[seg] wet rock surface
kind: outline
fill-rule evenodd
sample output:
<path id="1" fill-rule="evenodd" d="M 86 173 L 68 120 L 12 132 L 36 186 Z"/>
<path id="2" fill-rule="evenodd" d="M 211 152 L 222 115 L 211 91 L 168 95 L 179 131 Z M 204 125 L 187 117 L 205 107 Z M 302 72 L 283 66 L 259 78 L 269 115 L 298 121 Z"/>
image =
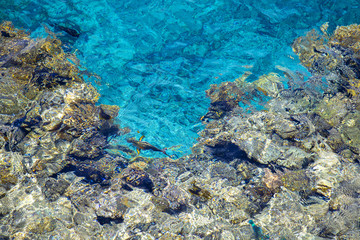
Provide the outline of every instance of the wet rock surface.
<path id="1" fill-rule="evenodd" d="M 304 78 L 283 67 L 279 67 L 286 79 L 274 73 L 265 74 L 252 83 L 246 82 L 249 72 L 234 81 L 212 86 L 206 93 L 211 100 L 209 111 L 202 119 L 206 127 L 200 134 L 192 154 L 177 159 L 140 157 L 133 152 L 129 155 L 106 151 L 112 136 L 128 133 L 113 122 L 120 108 L 113 106 L 97 105 L 99 94 L 91 85 L 83 81 L 76 66 L 65 59 L 71 57 L 62 51 L 60 41 L 51 34 L 47 39 L 33 40 L 25 33 L 14 28 L 7 22 L 0 25 L 0 95 L 0 238 L 9 239 L 325 239 L 355 239 L 359 238 L 359 198 L 360 194 L 359 161 L 359 81 L 356 66 L 348 61 L 358 59 L 356 43 L 343 39 L 358 32 L 358 26 L 339 27 L 326 43 L 311 35 L 296 40 L 293 47 L 295 52 L 303 54 L 300 59 L 313 75 L 303 84 Z M 245 108 L 253 97 L 259 98 L 262 109 L 255 107 Z M 328 88 L 315 81 L 320 74 L 328 81 Z M 315 43 L 317 52 L 305 47 Z M 353 77 L 351 83 L 340 67 Z M 327 53 L 330 60 L 318 52 Z M 315 89 L 328 89 L 322 92 Z"/>

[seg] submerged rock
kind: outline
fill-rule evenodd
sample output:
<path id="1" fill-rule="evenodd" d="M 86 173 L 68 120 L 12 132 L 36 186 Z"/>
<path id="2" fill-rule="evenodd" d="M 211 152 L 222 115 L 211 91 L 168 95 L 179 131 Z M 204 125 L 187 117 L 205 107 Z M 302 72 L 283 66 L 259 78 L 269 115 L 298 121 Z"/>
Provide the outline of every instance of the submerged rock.
<path id="1" fill-rule="evenodd" d="M 154 185 L 150 177 L 145 171 L 138 169 L 130 168 L 126 168 L 121 172 L 119 177 L 125 181 L 127 183 L 132 186 L 136 187 L 140 187 L 145 189 L 151 192 L 153 191 Z"/>
<path id="2" fill-rule="evenodd" d="M 14 153 L 10 152 L 0 151 L 0 198 L 9 190 L 15 185 L 16 185 L 21 178 L 25 173 L 22 163 L 23 159 L 22 155 L 18 153 Z"/>
<path id="3" fill-rule="evenodd" d="M 211 105 L 209 109 L 209 113 L 206 114 L 206 118 L 207 117 L 215 119 L 219 119 L 223 117 L 226 113 L 231 111 L 236 108 L 241 100 L 243 93 L 240 89 L 235 83 L 229 82 L 222 82 L 219 86 L 215 85 L 211 85 L 210 89 L 206 91 L 207 97 L 211 98 Z"/>
<path id="4" fill-rule="evenodd" d="M 278 237 L 288 239 L 296 239 L 297 237 L 306 238 L 312 238 L 316 237 L 310 233 L 315 223 L 315 219 L 307 214 L 305 208 L 301 205 L 300 196 L 284 188 L 280 193 L 275 194 L 273 198 L 270 201 L 268 207 L 263 210 L 256 218 L 261 225 L 260 226 L 264 229 L 266 229 L 266 233 L 271 237 L 269 238 Z"/>
<path id="5" fill-rule="evenodd" d="M 320 151 L 319 154 L 319 158 L 314 163 L 310 165 L 310 170 L 316 178 L 315 183 L 315 191 L 320 194 L 326 197 L 330 197 L 333 189 L 335 189 L 342 180 L 341 167 L 341 163 L 338 155 L 332 152 Z"/>
<path id="6" fill-rule="evenodd" d="M 273 73 L 264 75 L 252 83 L 245 81 L 250 72 L 233 81 L 211 86 L 207 93 L 211 100 L 209 111 L 202 119 L 206 125 L 193 149 L 193 153 L 178 159 L 160 158 L 128 157 L 105 152 L 111 136 L 130 132 L 114 124 L 119 108 L 115 106 L 97 105 L 99 94 L 90 84 L 84 83 L 76 66 L 65 59 L 70 56 L 62 51 L 60 41 L 51 33 L 47 39 L 32 40 L 26 33 L 15 29 L 8 22 L 0 25 L 0 95 L 0 163 L 0 237 L 12 239 L 226 239 L 278 238 L 289 239 L 358 238 L 360 184 L 359 177 L 359 117 L 357 55 L 356 41 L 347 34 L 358 34 L 357 25 L 337 29 L 333 36 L 323 42 L 312 35 L 296 40 L 293 46 L 296 52 L 301 54 L 300 59 L 313 74 L 305 84 L 303 76 L 284 67 L 277 68 L 285 74 L 286 80 Z M 329 90 L 318 84 L 322 74 L 329 83 Z M 259 98 L 259 106 L 247 106 L 255 98 Z M 283 86 L 282 81 L 287 81 L 288 89 Z"/>
<path id="7" fill-rule="evenodd" d="M 45 183 L 42 190 L 45 197 L 50 201 L 54 201 L 58 199 L 59 197 L 63 195 L 70 184 L 69 182 L 63 179 L 59 179 L 49 178 Z"/>
<path id="8" fill-rule="evenodd" d="M 234 173 L 226 164 L 240 159 L 239 174 L 245 176 L 244 193 L 256 207 L 249 214 L 259 211 L 260 223 L 264 223 L 266 217 L 274 214 L 263 227 L 269 231 L 271 237 L 282 237 L 287 239 L 343 236 L 348 231 L 351 236 L 356 226 L 346 227 L 344 218 L 329 225 L 330 219 L 337 218 L 328 210 L 337 211 L 344 205 L 352 207 L 351 199 L 359 194 L 352 188 L 350 196 L 343 193 L 336 194 L 348 180 L 344 171 L 350 166 L 355 167 L 355 162 L 359 159 L 358 140 L 360 128 L 358 122 L 359 108 L 360 76 L 356 66 L 358 62 L 357 48 L 354 39 L 358 39 L 359 25 L 353 25 L 345 27 L 338 27 L 332 36 L 328 35 L 323 25 L 323 36 L 311 32 L 305 37 L 301 37 L 294 42 L 293 49 L 299 55 L 302 62 L 313 75 L 305 82 L 304 77 L 283 67 L 277 68 L 284 72 L 289 89 L 253 83 L 246 84 L 246 75 L 234 81 L 241 91 L 239 103 L 243 103 L 247 92 L 243 86 L 249 87 L 249 93 L 255 90 L 272 97 L 265 105 L 266 111 L 246 111 L 240 106 L 234 106 L 223 116 L 207 123 L 206 129 L 201 132 L 201 136 L 193 148 L 193 154 L 202 159 L 215 159 L 221 162 L 222 170 L 228 174 L 213 174 L 213 178 L 221 175 L 222 179 L 233 179 Z M 260 183 L 258 178 L 247 171 L 248 166 L 258 169 L 266 168 Z M 234 98 L 226 98 L 233 92 L 230 87 L 222 99 L 228 100 L 230 106 Z M 221 89 L 230 84 L 224 84 L 211 89 Z M 267 213 L 267 208 L 263 209 L 261 206 L 275 207 Z M 355 219 L 358 211 L 354 210 L 351 219 Z M 281 221 L 282 227 L 271 221 Z M 266 86 L 271 90 L 265 91 L 261 86 Z M 212 102 L 217 95 L 210 96 Z M 345 197 L 343 204 L 339 196 Z M 274 82 L 280 85 L 283 80 Z M 356 177 L 351 175 L 351 180 Z M 326 84 L 322 82 L 325 78 Z"/>
<path id="9" fill-rule="evenodd" d="M 308 176 L 305 170 L 296 170 L 298 171 L 293 171 L 285 173 L 282 175 L 281 180 L 284 187 L 294 192 L 298 192 L 301 196 L 305 198 L 306 197 L 311 193 L 312 189 L 312 185 L 311 180 Z"/>
<path id="10" fill-rule="evenodd" d="M 117 113 L 118 107 L 95 106 L 100 94 L 89 84 L 84 83 L 77 67 L 66 59 L 75 57 L 62 50 L 60 41 L 52 36 L 45 39 L 31 40 L 27 34 L 13 28 L 10 23 L 5 22 L 0 27 L 6 36 L 0 37 L 2 44 L 0 51 L 0 57 L 3 61 L 1 67 L 1 81 L 5 81 L 0 90 L 4 96 L 8 94 L 17 97 L 3 97 L 4 111 L 0 113 L 2 117 L 3 130 L 2 137 L 2 145 L 11 151 L 19 151 L 25 155 L 24 165 L 27 171 L 36 173 L 42 176 L 49 176 L 60 171 L 69 163 L 65 159 L 70 155 L 80 158 L 97 158 L 103 154 L 103 150 L 107 145 L 107 137 L 114 134 L 119 130 L 118 126 L 113 124 L 113 120 Z"/>

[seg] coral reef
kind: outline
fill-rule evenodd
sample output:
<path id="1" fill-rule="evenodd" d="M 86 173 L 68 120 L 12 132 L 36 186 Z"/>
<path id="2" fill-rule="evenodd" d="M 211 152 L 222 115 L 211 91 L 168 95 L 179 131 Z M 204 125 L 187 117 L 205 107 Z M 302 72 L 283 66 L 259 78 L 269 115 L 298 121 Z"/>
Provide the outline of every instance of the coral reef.
<path id="1" fill-rule="evenodd" d="M 284 67 L 278 66 L 284 77 L 274 73 L 265 74 L 255 81 L 247 82 L 250 71 L 235 80 L 211 86 L 206 93 L 211 101 L 208 113 L 201 119 L 205 126 L 192 150 L 192 154 L 177 159 L 165 158 L 147 158 L 137 155 L 126 146 L 110 145 L 110 137 L 128 133 L 129 129 L 121 129 L 114 121 L 119 110 L 116 106 L 98 105 L 99 93 L 89 84 L 84 82 L 77 67 L 66 59 L 71 55 L 62 50 L 60 41 L 50 31 L 47 39 L 31 39 L 27 33 L 16 29 L 8 21 L 0 26 L 0 173 L 0 238 L 9 239 L 243 239 L 359 239 L 359 207 L 360 179 L 359 152 L 360 135 L 358 86 L 359 25 L 338 27 L 332 36 L 326 32 L 326 24 L 322 28 L 322 36 L 314 31 L 294 41 L 293 49 L 312 74 L 308 79 Z M 130 154 L 130 158 L 112 150 L 121 150 Z M 256 98 L 258 106 L 252 106 Z"/>

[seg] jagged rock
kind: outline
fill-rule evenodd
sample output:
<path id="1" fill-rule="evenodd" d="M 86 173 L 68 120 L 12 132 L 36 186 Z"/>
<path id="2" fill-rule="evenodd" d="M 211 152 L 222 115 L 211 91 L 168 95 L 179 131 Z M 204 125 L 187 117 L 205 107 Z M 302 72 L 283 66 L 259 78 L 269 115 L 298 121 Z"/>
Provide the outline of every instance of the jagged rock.
<path id="1" fill-rule="evenodd" d="M 69 150 L 69 154 L 76 157 L 84 159 L 89 158 L 87 159 L 91 159 L 98 158 L 103 153 L 103 149 L 107 146 L 107 140 L 105 136 L 97 132 L 87 132 L 75 139 L 72 143 L 71 149 Z"/>
<path id="2" fill-rule="evenodd" d="M 293 171 L 284 173 L 281 177 L 282 185 L 286 188 L 292 191 L 298 192 L 302 197 L 305 197 L 309 195 L 312 190 L 312 185 L 311 180 L 308 176 L 305 170 L 296 170 L 298 171 Z"/>
<path id="3" fill-rule="evenodd" d="M 6 193 L 6 191 L 10 190 L 13 186 L 17 184 L 18 180 L 22 177 L 25 172 L 23 168 L 22 163 L 23 158 L 19 153 L 7 152 L 3 151 L 0 151 L 0 179 L 1 195 L 7 194 Z"/>
<path id="4" fill-rule="evenodd" d="M 70 183 L 63 179 L 59 179 L 49 178 L 45 183 L 44 187 L 43 188 L 43 192 L 46 198 L 50 200 L 48 201 L 53 201 L 57 200 L 60 196 L 64 194 L 67 188 L 70 184 Z"/>
<path id="5" fill-rule="evenodd" d="M 190 198 L 188 193 L 184 190 L 177 186 L 173 185 L 168 185 L 162 192 L 162 198 L 169 202 L 169 209 L 165 209 L 165 210 L 169 210 L 170 209 L 175 211 L 179 211 L 184 210 L 187 206 Z"/>
<path id="6" fill-rule="evenodd" d="M 315 186 L 315 191 L 320 194 L 326 197 L 330 197 L 332 190 L 338 186 L 342 179 L 341 168 L 341 163 L 338 155 L 332 152 L 324 151 L 319 151 L 319 158 L 314 163 L 309 166 L 312 174 L 316 177 Z"/>
<path id="7" fill-rule="evenodd" d="M 130 168 L 126 168 L 120 173 L 119 178 L 123 179 L 124 181 L 132 186 L 137 187 L 143 188 L 151 192 L 153 191 L 154 185 L 150 177 L 145 171 L 138 169 Z"/>
<path id="8" fill-rule="evenodd" d="M 276 193 L 273 197 L 268 204 L 268 207 L 263 210 L 260 214 L 256 216 L 257 222 L 261 223 L 260 227 L 267 230 L 267 234 L 271 237 L 273 236 L 282 237 L 288 239 L 296 238 L 296 236 L 311 236 L 310 232 L 312 229 L 315 222 L 314 218 L 310 216 L 306 213 L 305 208 L 301 204 L 299 195 L 284 188 L 280 193 Z"/>

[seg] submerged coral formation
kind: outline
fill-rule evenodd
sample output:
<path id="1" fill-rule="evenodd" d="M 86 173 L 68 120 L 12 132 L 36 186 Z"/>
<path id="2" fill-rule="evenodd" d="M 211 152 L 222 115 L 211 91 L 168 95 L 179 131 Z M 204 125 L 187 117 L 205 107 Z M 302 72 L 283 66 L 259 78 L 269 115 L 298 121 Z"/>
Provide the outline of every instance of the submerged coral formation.
<path id="1" fill-rule="evenodd" d="M 359 25 L 338 27 L 332 36 L 326 32 L 326 25 L 322 26 L 323 36 L 314 31 L 294 42 L 293 48 L 312 75 L 307 80 L 300 74 L 281 66 L 277 67 L 284 75 L 269 73 L 250 83 L 246 80 L 250 73 L 246 73 L 238 79 L 211 86 L 206 95 L 211 99 L 209 111 L 202 119 L 206 126 L 192 149 L 192 154 L 176 159 L 135 157 L 134 151 L 129 155 L 104 150 L 115 147 L 109 145 L 110 137 L 128 132 L 114 123 L 119 107 L 96 104 L 100 94 L 89 84 L 84 82 L 76 65 L 67 60 L 70 56 L 62 51 L 60 41 L 52 34 L 46 39 L 31 39 L 26 32 L 15 29 L 8 21 L 0 25 L 0 147 L 0 238 L 9 239 L 234 239 L 360 239 L 359 218 L 360 169 L 359 162 L 360 125 L 359 120 Z M 261 107 L 247 107 L 256 100 Z M 129 149 L 123 146 L 117 149 Z"/>

